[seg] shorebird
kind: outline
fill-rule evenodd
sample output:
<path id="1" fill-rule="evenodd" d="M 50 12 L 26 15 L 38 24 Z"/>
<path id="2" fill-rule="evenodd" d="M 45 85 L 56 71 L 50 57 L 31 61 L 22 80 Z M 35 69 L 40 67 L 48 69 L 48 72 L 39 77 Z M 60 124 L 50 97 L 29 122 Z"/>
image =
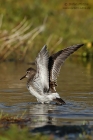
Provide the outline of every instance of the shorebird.
<path id="1" fill-rule="evenodd" d="M 47 50 L 47 46 L 45 44 L 39 53 L 38 54 L 35 61 L 36 69 L 32 68 L 31 67 L 27 69 L 26 73 L 27 74 L 20 79 L 21 81 L 24 78 L 28 78 L 27 83 L 27 87 L 31 94 L 37 98 L 37 101 L 43 104 L 45 103 L 49 103 L 53 101 L 54 102 L 60 105 L 65 104 L 65 102 L 60 96 L 57 92 L 56 90 L 57 82 L 57 77 L 60 71 L 62 65 L 68 56 L 74 52 L 82 46 L 85 44 L 79 44 L 71 46 L 59 51 L 56 53 L 50 56 L 49 55 Z"/>

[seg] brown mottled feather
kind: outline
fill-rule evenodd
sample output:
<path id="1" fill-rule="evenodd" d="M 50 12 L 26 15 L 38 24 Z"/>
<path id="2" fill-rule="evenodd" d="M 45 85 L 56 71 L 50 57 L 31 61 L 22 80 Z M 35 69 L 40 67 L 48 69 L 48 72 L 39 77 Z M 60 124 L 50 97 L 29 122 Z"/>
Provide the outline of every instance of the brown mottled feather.
<path id="1" fill-rule="evenodd" d="M 66 59 L 66 57 L 67 59 L 69 55 L 73 53 L 82 46 L 85 44 L 78 44 L 76 45 L 75 45 L 68 47 L 63 50 L 61 50 L 54 54 L 49 57 L 49 63 L 48 67 L 49 71 L 49 75 L 50 79 L 49 78 L 50 82 L 50 88 L 51 86 L 52 85 L 54 85 L 51 87 L 55 86 L 54 87 L 56 86 L 57 76 L 59 73 L 62 65 Z M 55 84 L 51 84 L 51 83 L 55 83 Z"/>

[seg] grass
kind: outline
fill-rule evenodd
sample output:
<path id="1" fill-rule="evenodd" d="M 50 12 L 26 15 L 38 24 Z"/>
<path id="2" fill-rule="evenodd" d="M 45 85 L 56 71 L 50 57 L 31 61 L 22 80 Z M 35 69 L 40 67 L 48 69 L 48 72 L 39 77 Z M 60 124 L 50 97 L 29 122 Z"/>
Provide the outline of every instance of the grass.
<path id="1" fill-rule="evenodd" d="M 35 54 L 41 49 L 44 44 L 47 44 L 50 51 L 50 52 L 54 52 L 71 45 L 82 43 L 85 43 L 85 46 L 75 53 L 75 55 L 86 57 L 93 57 L 93 34 L 92 36 L 93 30 L 92 26 L 93 24 L 93 15 L 92 17 L 93 9 L 93 4 L 92 0 L 85 0 L 85 1 L 81 3 L 81 1 L 76 2 L 72 0 L 70 2 L 63 0 L 64 1 L 58 0 L 59 1 L 39 0 L 41 1 L 35 0 L 23 0 L 22 2 L 18 0 L 14 1 L 15 0 L 7 0 L 5 1 L 1 0 L 0 3 L 1 6 L 0 11 L 1 15 L 0 22 L 0 59 L 3 60 L 26 60 L 30 56 L 34 57 L 34 53 Z M 77 4 L 78 8 L 77 9 L 73 8 L 73 4 L 71 9 L 70 5 L 74 3 Z M 83 9 L 80 9 L 81 6 L 83 6 Z M 85 3 L 86 5 L 83 4 Z"/>
<path id="2" fill-rule="evenodd" d="M 5 131 L 3 130 L 0 131 L 0 140 L 18 140 L 16 139 L 23 140 L 53 140 L 53 137 L 52 136 L 48 136 L 40 134 L 34 135 L 29 132 L 27 128 L 23 128 L 23 129 L 20 128 L 16 125 L 11 125 L 9 129 Z"/>
<path id="3" fill-rule="evenodd" d="M 22 55 L 21 58 L 22 60 L 26 54 L 26 53 L 29 48 L 31 49 L 33 43 L 32 43 L 35 37 L 42 32 L 43 32 L 44 28 L 44 25 L 41 25 L 31 30 L 30 31 L 31 25 L 32 24 L 30 24 L 25 20 L 27 19 L 23 19 L 17 26 L 10 31 L 8 33 L 6 30 L 5 34 L 2 30 L 1 34 L 0 43 L 1 43 L 0 50 L 0 59 L 2 60 L 6 60 L 7 57 L 15 51 L 15 54 L 17 54 L 17 58 L 21 52 Z"/>

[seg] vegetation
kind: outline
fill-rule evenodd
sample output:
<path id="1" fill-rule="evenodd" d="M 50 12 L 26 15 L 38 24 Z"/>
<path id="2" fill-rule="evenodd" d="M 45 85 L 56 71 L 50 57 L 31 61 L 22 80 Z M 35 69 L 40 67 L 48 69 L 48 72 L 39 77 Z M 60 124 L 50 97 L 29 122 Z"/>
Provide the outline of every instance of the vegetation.
<path id="1" fill-rule="evenodd" d="M 23 0 L 22 2 L 18 0 L 14 1 L 15 0 L 5 0 L 7 1 L 0 0 L 0 4 L 1 6 L 0 11 L 1 15 L 0 22 L 0 60 L 9 60 L 7 59 L 22 60 L 26 59 L 28 60 L 30 54 L 33 58 L 35 53 L 45 44 L 47 44 L 50 51 L 53 52 L 68 46 L 75 44 L 81 43 L 85 43 L 85 46 L 75 53 L 77 55 L 87 57 L 92 57 L 93 55 L 93 39 L 92 35 L 93 31 L 92 24 L 93 26 L 93 14 L 92 16 L 93 10 L 93 1 L 91 0 L 85 0 L 85 1 L 81 3 L 81 1 L 76 2 L 72 0 L 70 2 L 63 0 L 54 1 L 52 0 L 51 1 L 47 0 L 39 0 L 41 1 L 35 0 Z"/>
<path id="2" fill-rule="evenodd" d="M 29 132 L 27 128 L 23 128 L 23 129 L 20 128 L 16 125 L 11 125 L 11 126 L 8 130 L 4 131 L 3 128 L 0 132 L 0 140 L 18 140 L 16 139 L 23 140 L 52 140 L 54 139 L 50 136 L 48 136 L 40 134 L 34 135 Z"/>

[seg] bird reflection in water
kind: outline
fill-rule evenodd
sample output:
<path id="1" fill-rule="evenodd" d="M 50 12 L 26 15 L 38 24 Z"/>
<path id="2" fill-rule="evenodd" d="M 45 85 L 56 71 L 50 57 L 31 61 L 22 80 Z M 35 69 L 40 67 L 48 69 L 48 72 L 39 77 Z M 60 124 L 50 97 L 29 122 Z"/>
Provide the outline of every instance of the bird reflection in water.
<path id="1" fill-rule="evenodd" d="M 39 104 L 36 103 L 35 105 L 35 103 L 29 107 L 29 113 L 31 120 L 31 127 L 39 127 L 49 124 L 53 124 L 57 125 L 57 121 L 56 118 L 52 117 L 51 114 L 53 114 L 56 109 L 58 106 L 50 104 L 41 104 L 37 103 Z"/>

